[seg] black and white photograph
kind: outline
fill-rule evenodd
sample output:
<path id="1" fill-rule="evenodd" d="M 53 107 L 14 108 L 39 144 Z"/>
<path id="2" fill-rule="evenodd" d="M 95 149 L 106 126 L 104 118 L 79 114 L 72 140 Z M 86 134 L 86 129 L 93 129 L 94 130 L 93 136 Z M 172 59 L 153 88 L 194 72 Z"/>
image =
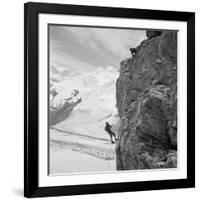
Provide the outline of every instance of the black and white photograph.
<path id="1" fill-rule="evenodd" d="M 25 116 L 24 133 L 24 197 L 39 197 L 73 195 L 156 190 L 195 187 L 195 39 L 195 13 L 191 12 L 156 10 L 129 8 L 94 6 L 45 3 L 26 3 L 24 9 L 24 94 L 24 112 Z"/>
<path id="2" fill-rule="evenodd" d="M 108 27 L 48 24 L 48 141 L 48 171 L 50 175 L 59 175 L 87 173 L 121 172 L 127 170 L 145 170 L 176 169 L 179 165 L 178 159 L 179 151 L 178 147 L 177 112 L 177 71 L 179 67 L 177 60 L 177 38 L 178 30 L 146 29 Z"/>

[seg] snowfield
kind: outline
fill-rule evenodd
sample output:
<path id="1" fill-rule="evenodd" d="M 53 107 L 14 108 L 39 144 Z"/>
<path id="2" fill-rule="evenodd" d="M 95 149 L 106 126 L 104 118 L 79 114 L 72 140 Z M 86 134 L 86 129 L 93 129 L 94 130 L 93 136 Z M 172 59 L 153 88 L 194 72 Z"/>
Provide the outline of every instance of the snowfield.
<path id="1" fill-rule="evenodd" d="M 50 168 L 50 174 L 53 175 L 62 175 L 68 173 L 82 173 L 87 172 L 85 173 L 94 172 L 98 172 L 115 171 L 115 162 L 111 161 L 106 161 L 93 157 L 89 156 L 89 155 L 76 152 L 65 149 L 60 150 L 56 151 L 54 148 L 55 146 L 51 149 Z"/>
<path id="2" fill-rule="evenodd" d="M 116 80 L 119 75 L 119 71 L 115 68 L 110 66 L 106 68 L 101 67 L 92 72 L 78 72 L 70 73 L 58 82 L 51 82 L 51 91 L 55 91 L 50 94 L 50 106 L 60 111 L 56 113 L 56 118 L 62 119 L 55 123 L 50 128 L 50 173 L 55 174 L 77 172 L 111 171 L 116 170 L 115 163 L 115 150 L 114 145 L 111 144 L 109 136 L 104 129 L 106 120 L 114 127 L 114 131 L 117 135 L 117 124 L 119 124 L 119 119 L 116 107 Z M 67 105 L 71 105 L 72 109 L 66 115 Z M 77 95 L 73 95 L 74 91 L 76 91 Z"/>
<path id="3" fill-rule="evenodd" d="M 77 173 L 88 172 L 111 171 L 116 171 L 115 154 L 115 148 L 113 144 L 111 144 L 109 140 L 100 140 L 82 136 L 59 131 L 51 129 L 50 134 L 50 174 L 53 175 L 67 173 Z"/>

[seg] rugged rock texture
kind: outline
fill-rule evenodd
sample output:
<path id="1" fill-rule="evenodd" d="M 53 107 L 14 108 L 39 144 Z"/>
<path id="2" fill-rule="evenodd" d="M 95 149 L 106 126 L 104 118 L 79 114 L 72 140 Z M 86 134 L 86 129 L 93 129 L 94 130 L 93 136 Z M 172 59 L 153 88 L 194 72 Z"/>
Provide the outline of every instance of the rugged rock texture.
<path id="1" fill-rule="evenodd" d="M 137 54 L 132 58 L 122 61 L 120 65 L 120 75 L 117 81 L 116 95 L 121 127 L 119 131 L 119 139 L 116 145 L 117 163 L 117 170 L 164 168 L 170 168 L 177 167 L 177 33 L 164 31 L 159 33 L 155 33 L 151 31 L 151 34 L 147 30 L 147 35 L 151 35 L 145 40 L 137 47 Z"/>
<path id="2" fill-rule="evenodd" d="M 150 39 L 151 39 L 162 34 L 162 31 L 161 31 L 147 30 L 146 33 L 147 38 Z"/>

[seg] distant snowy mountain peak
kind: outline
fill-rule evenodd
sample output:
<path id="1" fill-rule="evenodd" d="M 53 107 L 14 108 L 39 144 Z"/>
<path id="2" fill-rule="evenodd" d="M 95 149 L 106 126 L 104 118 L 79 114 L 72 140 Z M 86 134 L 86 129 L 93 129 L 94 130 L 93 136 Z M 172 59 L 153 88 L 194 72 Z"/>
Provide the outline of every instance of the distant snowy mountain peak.
<path id="1" fill-rule="evenodd" d="M 53 85 L 56 83 L 57 83 L 63 80 L 65 77 L 70 75 L 70 71 L 64 67 L 52 64 L 50 66 L 50 84 Z"/>
<path id="2" fill-rule="evenodd" d="M 119 76 L 119 73 L 117 69 L 111 66 L 110 66 L 106 68 L 100 67 L 96 69 L 96 70 L 89 73 L 90 72 L 84 72 L 80 73 L 74 72 L 69 74 L 71 75 L 65 77 L 64 79 L 59 82 L 54 83 L 52 87 L 58 94 L 54 100 L 55 101 L 60 101 L 60 99 L 62 99 L 66 97 L 69 97 L 72 91 L 75 90 L 79 90 L 80 96 L 83 97 L 87 96 L 91 93 L 96 93 L 96 90 L 101 90 L 101 88 L 103 88 L 107 85 L 112 84 L 110 85 L 115 85 L 117 77 Z"/>
<path id="3" fill-rule="evenodd" d="M 97 68 L 98 69 L 94 71 L 90 74 L 92 75 L 95 80 L 96 78 L 97 84 L 98 85 L 103 85 L 108 82 L 115 80 L 116 80 L 116 79 L 119 75 L 119 73 L 117 69 L 111 66 L 109 66 L 106 68 L 101 67 Z"/>
<path id="4" fill-rule="evenodd" d="M 98 135 L 104 132 L 104 127 L 105 121 L 109 121 L 111 124 L 115 122 L 117 118 L 118 113 L 116 107 L 116 81 L 119 75 L 119 73 L 117 69 L 111 66 L 106 67 L 100 67 L 95 70 L 91 72 L 84 72 L 78 73 L 74 72 L 67 76 L 61 81 L 54 84 L 51 88 L 52 93 L 50 96 L 51 100 L 51 104 L 55 107 L 62 107 L 62 105 L 66 105 L 66 102 L 68 102 L 70 106 L 75 105 L 70 112 L 71 112 L 63 121 L 56 125 L 66 130 L 72 131 L 85 132 L 90 132 L 92 135 L 94 130 Z M 54 96 L 52 99 L 53 94 Z M 63 119 L 63 117 L 60 118 Z"/>

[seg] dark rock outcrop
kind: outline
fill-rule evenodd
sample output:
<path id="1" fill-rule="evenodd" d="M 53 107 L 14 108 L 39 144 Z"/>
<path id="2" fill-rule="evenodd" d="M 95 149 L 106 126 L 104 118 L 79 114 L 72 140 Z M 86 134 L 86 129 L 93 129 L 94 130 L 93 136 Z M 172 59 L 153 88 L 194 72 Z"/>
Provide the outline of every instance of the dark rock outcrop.
<path id="1" fill-rule="evenodd" d="M 158 36 L 162 34 L 162 31 L 148 30 L 147 29 L 146 34 L 147 38 L 150 39 L 151 39 Z"/>
<path id="2" fill-rule="evenodd" d="M 117 81 L 116 90 L 117 106 L 119 113 L 121 126 L 119 132 L 119 139 L 116 145 L 117 165 L 118 170 L 164 168 L 172 168 L 177 167 L 177 32 L 173 31 L 162 31 L 164 32 L 157 31 L 155 33 L 147 31 L 148 39 L 144 40 L 137 48 L 137 54 L 132 58 L 122 61 L 120 65 L 120 75 Z"/>

